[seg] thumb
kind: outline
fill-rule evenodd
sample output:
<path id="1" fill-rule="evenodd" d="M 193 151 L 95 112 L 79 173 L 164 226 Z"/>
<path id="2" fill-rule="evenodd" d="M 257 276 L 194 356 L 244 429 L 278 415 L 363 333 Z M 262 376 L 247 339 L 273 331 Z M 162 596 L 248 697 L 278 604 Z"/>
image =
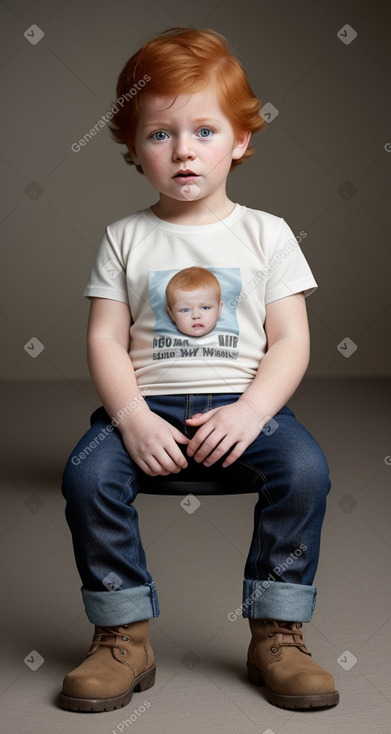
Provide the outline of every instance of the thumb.
<path id="1" fill-rule="evenodd" d="M 207 421 L 215 411 L 217 409 L 213 409 L 204 413 L 198 413 L 194 414 L 191 418 L 186 419 L 185 423 L 190 423 L 193 425 L 201 425 Z"/>

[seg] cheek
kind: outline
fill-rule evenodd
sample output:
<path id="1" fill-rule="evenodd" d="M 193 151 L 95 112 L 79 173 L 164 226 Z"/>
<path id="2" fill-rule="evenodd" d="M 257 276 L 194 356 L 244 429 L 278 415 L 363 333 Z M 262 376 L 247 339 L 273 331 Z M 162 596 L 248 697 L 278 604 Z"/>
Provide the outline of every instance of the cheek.
<path id="1" fill-rule="evenodd" d="M 223 173 L 225 175 L 230 168 L 232 159 L 230 153 L 227 153 L 227 147 L 215 150 L 208 160 L 210 165 L 211 174 L 213 175 L 214 172 L 219 175 Z"/>
<path id="2" fill-rule="evenodd" d="M 160 167 L 159 162 L 159 160 L 155 155 L 147 154 L 144 157 L 144 164 L 143 166 L 144 170 L 148 172 L 153 175 L 153 174 L 157 175 L 159 172 Z"/>
<path id="3" fill-rule="evenodd" d="M 162 162 L 161 157 L 158 152 L 149 150 L 148 148 L 141 148 L 140 151 L 141 162 L 144 170 L 145 171 L 151 172 L 151 174 L 159 174 L 164 167 L 164 163 Z"/>

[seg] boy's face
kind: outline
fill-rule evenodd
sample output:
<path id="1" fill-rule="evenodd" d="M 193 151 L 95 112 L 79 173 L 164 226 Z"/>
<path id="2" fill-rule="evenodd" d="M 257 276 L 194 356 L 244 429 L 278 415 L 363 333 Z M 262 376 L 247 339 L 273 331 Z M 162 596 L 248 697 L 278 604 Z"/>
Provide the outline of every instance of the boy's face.
<path id="1" fill-rule="evenodd" d="M 154 96 L 143 94 L 140 99 L 140 114 L 135 139 L 135 149 L 131 154 L 136 164 L 141 165 L 144 173 L 152 185 L 160 192 L 161 196 L 178 201 L 193 201 L 221 193 L 225 195 L 225 187 L 232 160 L 241 158 L 248 145 L 250 134 L 245 132 L 237 140 L 230 121 L 221 110 L 213 87 L 208 87 L 198 93 L 181 95 L 175 98 Z M 181 175 L 182 171 L 189 175 Z"/>
<path id="2" fill-rule="evenodd" d="M 221 313 L 223 303 L 216 298 L 216 293 L 214 287 L 202 287 L 191 291 L 187 291 L 178 289 L 175 294 L 171 308 L 167 308 L 168 313 L 180 332 L 195 337 L 203 336 L 213 330 Z"/>

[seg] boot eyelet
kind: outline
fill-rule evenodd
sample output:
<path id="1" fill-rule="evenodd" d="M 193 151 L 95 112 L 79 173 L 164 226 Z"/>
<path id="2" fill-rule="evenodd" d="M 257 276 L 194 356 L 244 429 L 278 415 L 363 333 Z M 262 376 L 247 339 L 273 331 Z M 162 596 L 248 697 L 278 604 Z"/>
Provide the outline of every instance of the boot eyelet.
<path id="1" fill-rule="evenodd" d="M 297 629 L 299 629 L 303 626 L 302 625 L 301 623 L 297 623 L 296 626 Z"/>
<path id="2" fill-rule="evenodd" d="M 122 649 L 120 650 L 120 654 L 124 656 L 125 654 L 126 656 L 126 651 Z"/>
<path id="3" fill-rule="evenodd" d="M 122 625 L 124 629 L 127 629 L 129 625 L 127 624 L 123 624 L 125 625 Z"/>
<path id="4" fill-rule="evenodd" d="M 274 653 L 278 652 L 278 648 L 276 647 L 272 647 L 271 650 L 272 653 Z"/>
<path id="5" fill-rule="evenodd" d="M 273 637 L 273 633 L 269 632 L 267 636 L 270 638 L 272 638 Z"/>
<path id="6" fill-rule="evenodd" d="M 125 641 L 129 641 L 129 637 L 127 636 L 122 636 L 122 640 Z"/>

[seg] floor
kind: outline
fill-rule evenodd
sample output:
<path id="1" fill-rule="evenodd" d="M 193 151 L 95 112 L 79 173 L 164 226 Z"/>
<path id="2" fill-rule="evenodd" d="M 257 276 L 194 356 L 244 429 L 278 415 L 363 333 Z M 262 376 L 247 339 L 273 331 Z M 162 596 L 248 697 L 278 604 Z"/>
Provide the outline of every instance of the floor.
<path id="1" fill-rule="evenodd" d="M 389 572 L 390 565 L 391 445 L 390 418 L 391 380 L 372 380 L 309 379 L 304 381 L 289 406 L 320 442 L 329 460 L 333 484 L 324 525 L 321 560 L 315 582 L 320 592 L 312 622 L 304 627 L 304 638 L 315 659 L 334 674 L 341 703 L 331 710 L 295 712 L 275 708 L 266 701 L 263 691 L 246 682 L 245 661 L 249 638 L 248 621 L 227 616 L 241 604 L 242 573 L 251 531 L 254 496 L 202 497 L 200 506 L 192 515 L 182 510 L 179 497 L 138 496 L 137 503 L 149 567 L 158 588 L 161 616 L 151 622 L 151 640 L 157 660 L 156 686 L 134 696 L 130 705 L 119 711 L 91 715 L 66 712 L 56 706 L 63 676 L 80 662 L 89 646 L 92 629 L 84 614 L 59 484 L 64 462 L 86 425 L 97 400 L 90 383 L 8 383 L 2 398 L 6 419 L 2 445 L 0 543 L 2 600 L 0 630 L 0 727 L 11 734 L 108 734 L 135 731 L 139 734 L 196 734 L 207 731 L 216 734 L 356 734 L 391 733 L 391 606 Z"/>

